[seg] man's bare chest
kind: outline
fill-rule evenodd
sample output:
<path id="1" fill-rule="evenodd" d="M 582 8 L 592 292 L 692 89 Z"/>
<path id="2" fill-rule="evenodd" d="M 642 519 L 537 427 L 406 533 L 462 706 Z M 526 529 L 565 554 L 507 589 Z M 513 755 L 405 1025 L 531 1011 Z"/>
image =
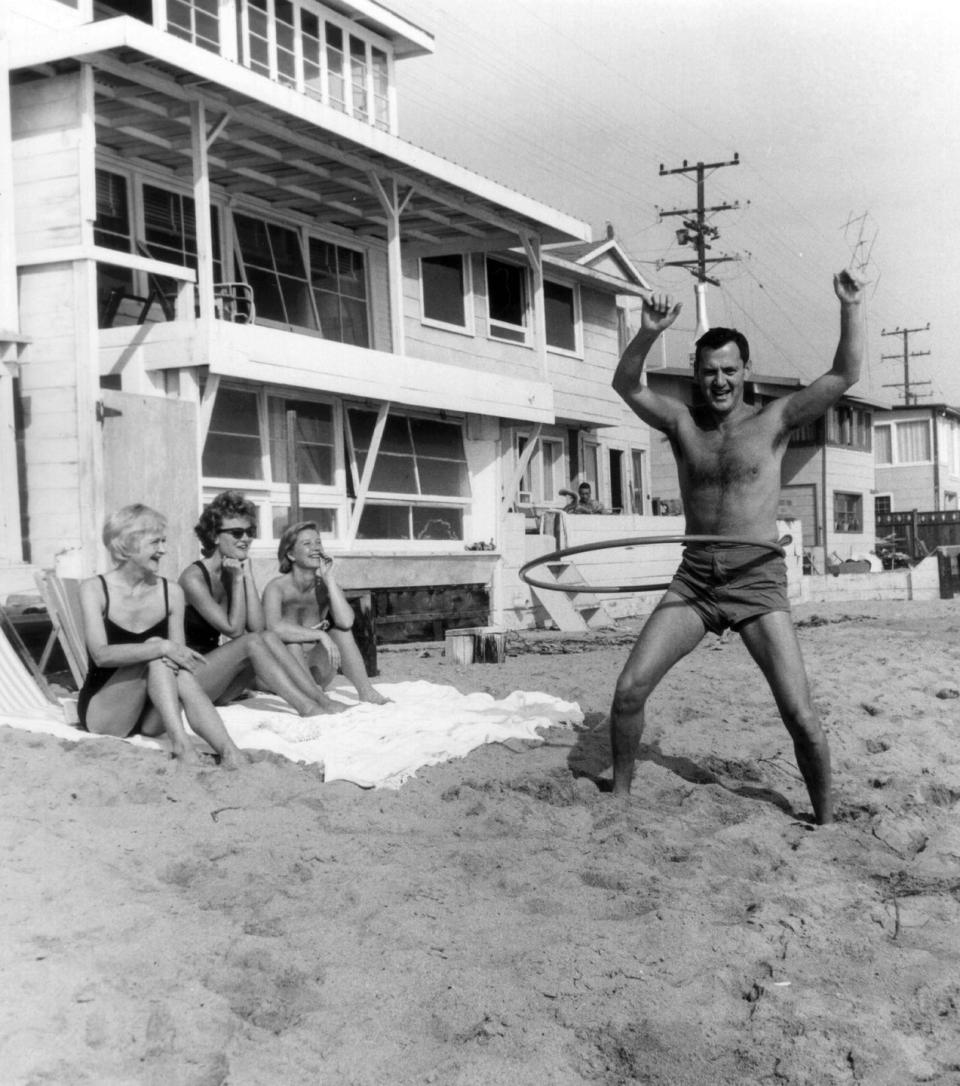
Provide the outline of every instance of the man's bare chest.
<path id="1" fill-rule="evenodd" d="M 778 472 L 782 452 L 768 426 L 756 416 L 726 430 L 705 429 L 692 424 L 678 435 L 678 464 L 690 483 L 696 486 L 718 486 L 724 489 L 739 485 L 748 485 Z"/>

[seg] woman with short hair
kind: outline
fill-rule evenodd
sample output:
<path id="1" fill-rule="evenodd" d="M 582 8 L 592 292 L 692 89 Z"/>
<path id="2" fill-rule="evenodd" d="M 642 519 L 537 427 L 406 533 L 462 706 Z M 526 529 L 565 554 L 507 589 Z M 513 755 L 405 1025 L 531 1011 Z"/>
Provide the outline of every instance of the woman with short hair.
<path id="1" fill-rule="evenodd" d="M 185 646 L 183 627 L 184 599 L 180 586 L 159 575 L 160 562 L 166 551 L 166 522 L 162 514 L 140 503 L 123 507 L 107 518 L 101 537 L 115 564 L 110 572 L 84 580 L 80 589 L 84 634 L 89 657 L 87 674 L 79 695 L 78 711 L 81 727 L 95 734 L 125 737 L 137 733 L 152 737 L 167 733 L 174 757 L 184 764 L 199 765 L 199 758 L 187 735 L 181 717 L 182 710 L 194 732 L 212 747 L 225 767 L 235 768 L 245 759 L 227 733 L 217 712 L 198 680 L 197 671 L 203 667 L 203 656 Z"/>

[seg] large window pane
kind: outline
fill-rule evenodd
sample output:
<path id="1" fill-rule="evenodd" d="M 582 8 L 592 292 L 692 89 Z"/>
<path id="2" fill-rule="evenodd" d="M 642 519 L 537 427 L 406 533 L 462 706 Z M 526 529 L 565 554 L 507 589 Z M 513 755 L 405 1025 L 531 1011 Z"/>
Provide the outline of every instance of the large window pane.
<path id="1" fill-rule="evenodd" d="M 365 347 L 369 345 L 365 266 L 363 253 L 311 237 L 309 247 L 311 284 L 324 338 Z"/>
<path id="2" fill-rule="evenodd" d="M 464 327 L 466 323 L 465 308 L 465 286 L 464 261 L 462 255 L 441 256 L 421 259 L 421 270 L 424 318 L 458 327 Z"/>
<path id="3" fill-rule="evenodd" d="M 357 534 L 357 539 L 407 539 L 411 537 L 410 516 L 410 506 L 392 506 L 367 504 L 360 519 Z"/>
<path id="4" fill-rule="evenodd" d="M 416 507 L 412 509 L 413 521 L 413 534 L 415 539 L 446 540 L 463 540 L 463 511 L 459 508 Z"/>
<path id="5" fill-rule="evenodd" d="M 492 336 L 519 342 L 525 341 L 526 307 L 525 268 L 488 258 L 486 263 L 487 271 L 488 308 Z"/>
<path id="6" fill-rule="evenodd" d="M 889 425 L 880 425 L 875 428 L 875 459 L 878 464 L 892 464 L 892 451 L 891 428 Z"/>
<path id="7" fill-rule="evenodd" d="M 545 320 L 546 326 L 546 341 L 549 346 L 564 350 L 576 351 L 576 322 L 574 292 L 571 287 L 545 281 L 544 286 Z"/>
<path id="8" fill-rule="evenodd" d="M 330 486 L 334 484 L 335 453 L 333 415 L 331 405 L 306 401 L 294 401 L 270 397 L 268 403 L 271 469 L 274 482 L 288 482 L 287 463 L 287 411 L 296 410 L 295 442 L 298 483 Z"/>
<path id="9" fill-rule="evenodd" d="M 323 537 L 336 535 L 336 526 L 337 520 L 336 511 L 328 508 L 300 506 L 298 521 L 313 521 L 317 523 Z M 290 506 L 284 507 L 274 505 L 272 512 L 272 526 L 273 538 L 278 539 L 282 536 L 284 529 L 294 521 Z"/>
<path id="10" fill-rule="evenodd" d="M 313 329 L 317 327 L 304 264 L 300 239 L 296 231 L 275 224 L 262 222 L 243 215 L 234 215 L 236 235 L 246 280 L 253 289 L 258 318 L 275 321 L 295 327 Z"/>
<path id="11" fill-rule="evenodd" d="M 931 461 L 930 429 L 926 420 L 899 422 L 896 427 L 898 461 L 902 463 Z"/>
<path id="12" fill-rule="evenodd" d="M 208 477 L 259 480 L 263 478 L 262 449 L 260 436 L 256 393 L 227 388 L 218 389 L 202 459 L 202 473 Z"/>

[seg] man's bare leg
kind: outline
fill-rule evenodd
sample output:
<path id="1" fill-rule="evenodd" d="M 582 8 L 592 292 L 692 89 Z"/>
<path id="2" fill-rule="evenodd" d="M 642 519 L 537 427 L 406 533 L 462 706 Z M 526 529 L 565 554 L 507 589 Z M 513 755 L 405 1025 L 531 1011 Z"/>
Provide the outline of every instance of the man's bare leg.
<path id="1" fill-rule="evenodd" d="M 811 700 L 801 651 L 789 612 L 773 612 L 750 621 L 739 630 L 748 650 L 768 681 L 782 718 L 793 741 L 798 766 L 806 784 L 817 822 L 825 825 L 833 821 L 833 797 L 829 747 Z"/>
<path id="2" fill-rule="evenodd" d="M 680 597 L 668 591 L 648 619 L 618 679 L 610 717 L 610 729 L 613 760 L 613 793 L 624 797 L 630 793 L 636 759 L 645 724 L 645 707 L 647 699 L 670 668 L 693 649 L 705 635 L 704 624 L 698 613 Z"/>

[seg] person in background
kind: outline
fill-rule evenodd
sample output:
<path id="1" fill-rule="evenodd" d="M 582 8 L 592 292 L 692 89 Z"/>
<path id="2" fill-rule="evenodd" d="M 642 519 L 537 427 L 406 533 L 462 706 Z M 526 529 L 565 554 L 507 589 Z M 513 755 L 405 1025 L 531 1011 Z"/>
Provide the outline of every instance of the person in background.
<path id="1" fill-rule="evenodd" d="M 592 488 L 590 482 L 584 482 L 579 485 L 576 493 L 566 488 L 560 490 L 559 494 L 568 497 L 570 500 L 564 508 L 563 512 L 570 514 L 603 514 L 605 510 L 601 503 L 592 497 Z"/>

